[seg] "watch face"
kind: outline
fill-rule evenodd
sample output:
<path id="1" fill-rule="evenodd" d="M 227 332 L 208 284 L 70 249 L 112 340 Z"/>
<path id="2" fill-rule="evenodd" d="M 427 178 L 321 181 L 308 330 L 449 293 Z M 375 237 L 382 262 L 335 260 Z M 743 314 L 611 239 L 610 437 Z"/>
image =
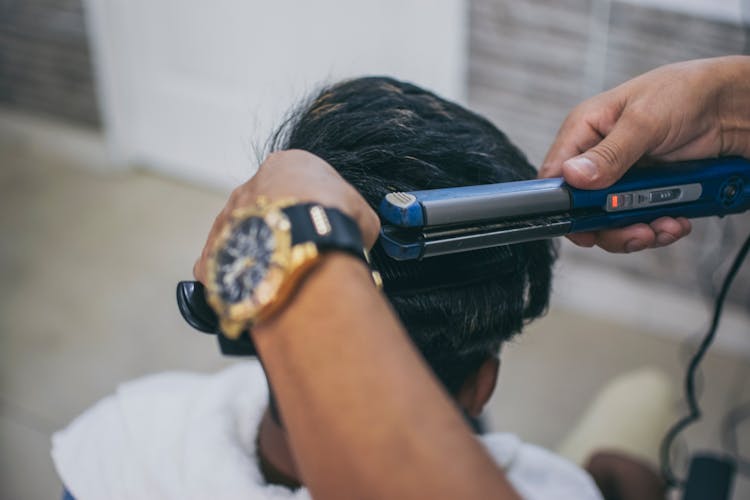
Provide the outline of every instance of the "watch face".
<path id="1" fill-rule="evenodd" d="M 262 217 L 250 217 L 236 224 L 222 249 L 216 254 L 216 268 L 215 281 L 219 296 L 226 304 L 236 304 L 250 299 L 258 286 L 268 274 L 273 265 L 272 260 L 274 251 L 276 247 L 276 240 L 272 230 Z"/>

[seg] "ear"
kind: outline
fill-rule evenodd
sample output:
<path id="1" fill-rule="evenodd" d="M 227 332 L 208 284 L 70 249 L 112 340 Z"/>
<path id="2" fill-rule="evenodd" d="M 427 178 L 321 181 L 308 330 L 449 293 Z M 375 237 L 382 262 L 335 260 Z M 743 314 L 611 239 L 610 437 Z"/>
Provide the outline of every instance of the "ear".
<path id="1" fill-rule="evenodd" d="M 472 417 L 478 417 L 481 413 L 485 405 L 490 398 L 495 389 L 498 375 L 500 362 L 497 357 L 491 356 L 486 359 L 479 367 L 476 371 L 467 378 L 458 393 L 456 398 L 460 406 Z"/>

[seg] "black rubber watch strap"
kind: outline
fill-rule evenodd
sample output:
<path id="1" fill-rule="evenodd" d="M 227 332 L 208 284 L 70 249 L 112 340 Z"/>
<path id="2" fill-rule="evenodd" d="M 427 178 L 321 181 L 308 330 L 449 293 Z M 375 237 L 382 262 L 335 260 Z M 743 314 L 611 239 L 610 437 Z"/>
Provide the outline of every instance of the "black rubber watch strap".
<path id="1" fill-rule="evenodd" d="M 327 208 L 315 203 L 308 203 L 286 207 L 282 210 L 289 218 L 292 228 L 291 239 L 292 245 L 308 242 L 314 242 L 320 251 L 333 250 L 342 250 L 366 261 L 360 229 L 354 220 L 336 208 Z"/>
<path id="2" fill-rule="evenodd" d="M 323 207 L 314 203 L 306 203 L 283 208 L 289 218 L 292 226 L 292 245 L 313 241 L 320 251 L 335 249 L 347 252 L 367 262 L 358 225 L 353 220 L 338 209 Z M 257 355 L 251 339 L 246 330 L 238 339 L 230 339 L 224 336 L 220 330 L 218 317 L 206 301 L 204 287 L 199 282 L 178 282 L 177 293 L 177 301 L 180 312 L 190 325 L 202 332 L 217 334 L 221 351 L 224 355 L 247 356 Z M 318 220 L 317 225 L 313 218 L 316 211 Z M 321 210 L 325 215 L 324 221 L 320 216 Z M 331 227 L 326 230 L 326 224 Z"/>

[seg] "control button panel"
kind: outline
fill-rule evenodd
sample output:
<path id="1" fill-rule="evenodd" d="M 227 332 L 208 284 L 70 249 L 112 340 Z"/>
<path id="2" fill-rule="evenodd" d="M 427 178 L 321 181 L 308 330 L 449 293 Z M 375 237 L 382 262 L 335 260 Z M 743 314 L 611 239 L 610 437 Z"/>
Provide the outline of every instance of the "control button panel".
<path id="1" fill-rule="evenodd" d="M 650 195 L 650 201 L 653 203 L 665 202 L 675 200 L 679 198 L 682 193 L 682 189 L 678 188 L 672 188 L 670 189 L 659 190 L 657 191 L 652 191 Z"/>
<path id="2" fill-rule="evenodd" d="M 681 203 L 697 200 L 702 195 L 702 186 L 698 183 L 689 184 L 626 192 L 610 193 L 607 198 L 605 210 L 609 212 L 630 210 L 662 205 Z"/>

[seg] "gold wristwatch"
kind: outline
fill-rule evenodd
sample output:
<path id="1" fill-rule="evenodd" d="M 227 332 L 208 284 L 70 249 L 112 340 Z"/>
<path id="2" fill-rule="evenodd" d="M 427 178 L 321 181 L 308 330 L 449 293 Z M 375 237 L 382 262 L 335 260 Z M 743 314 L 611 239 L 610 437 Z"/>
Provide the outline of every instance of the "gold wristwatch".
<path id="1" fill-rule="evenodd" d="M 271 202 L 260 198 L 254 206 L 236 210 L 221 234 L 208 261 L 206 288 L 208 302 L 218 314 L 221 332 L 229 339 L 236 339 L 253 324 L 270 316 L 284 304 L 306 272 L 321 258 L 322 251 L 341 250 L 361 258 L 369 264 L 369 258 L 363 246 L 360 230 L 355 221 L 339 210 L 314 203 L 298 203 L 294 200 L 282 200 Z M 373 271 L 373 281 L 381 287 L 380 275 Z"/>

